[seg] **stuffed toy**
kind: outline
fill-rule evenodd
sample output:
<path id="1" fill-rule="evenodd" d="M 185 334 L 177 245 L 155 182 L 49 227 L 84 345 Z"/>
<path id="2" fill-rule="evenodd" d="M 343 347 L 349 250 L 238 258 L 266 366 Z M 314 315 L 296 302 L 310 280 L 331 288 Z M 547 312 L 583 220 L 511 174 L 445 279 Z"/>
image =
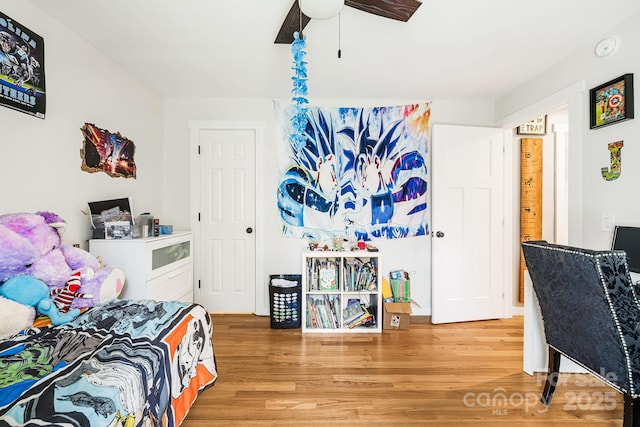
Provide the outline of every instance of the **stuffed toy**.
<path id="1" fill-rule="evenodd" d="M 0 339 L 16 334 L 32 325 L 37 313 L 48 316 L 52 325 L 60 325 L 75 319 L 80 313 L 80 309 L 73 309 L 63 314 L 50 298 L 50 288 L 43 282 L 28 275 L 19 275 L 8 280 L 0 286 L 0 309 L 5 315 L 0 323 Z"/>
<path id="2" fill-rule="evenodd" d="M 0 215 L 0 290 L 10 278 L 22 275 L 31 277 L 43 282 L 48 286 L 52 304 L 56 301 L 63 309 L 93 307 L 118 297 L 124 285 L 124 273 L 120 269 L 112 267 L 104 267 L 99 260 L 88 252 L 78 248 L 62 244 L 61 237 L 66 225 L 63 219 L 51 212 L 40 212 L 36 213 L 19 213 Z"/>
<path id="3" fill-rule="evenodd" d="M 43 282 L 30 276 L 21 275 L 13 277 L 4 283 L 0 288 L 0 296 L 27 306 L 36 308 L 38 312 L 49 317 L 53 325 L 59 325 L 70 321 L 76 318 L 80 313 L 80 309 L 72 309 L 65 313 L 61 313 L 56 305 L 50 298 L 50 291 L 48 286 Z"/>
<path id="4" fill-rule="evenodd" d="M 61 289 L 60 288 L 51 290 L 51 295 L 54 296 L 53 300 L 60 312 L 65 313 L 69 311 L 75 298 L 93 298 L 93 295 L 82 292 L 79 292 L 81 285 L 81 272 L 75 271 L 66 283 L 65 287 Z"/>
<path id="5" fill-rule="evenodd" d="M 14 335 L 32 326 L 34 322 L 36 312 L 34 307 L 27 306 L 12 300 L 0 296 L 0 313 L 7 313 L 7 315 L 3 315 L 0 324 L 0 340 Z"/>

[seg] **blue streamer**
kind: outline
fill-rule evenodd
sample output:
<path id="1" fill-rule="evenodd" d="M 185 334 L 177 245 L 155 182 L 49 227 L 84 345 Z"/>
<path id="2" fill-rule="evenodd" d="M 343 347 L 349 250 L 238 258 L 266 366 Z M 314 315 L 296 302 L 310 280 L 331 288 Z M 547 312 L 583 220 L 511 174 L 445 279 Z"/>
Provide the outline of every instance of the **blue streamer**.
<path id="1" fill-rule="evenodd" d="M 299 32 L 294 32 L 294 40 L 291 47 L 294 64 L 292 68 L 295 72 L 292 78 L 293 87 L 292 92 L 293 95 L 292 100 L 294 103 L 294 113 L 291 119 L 292 131 L 290 137 L 296 151 L 300 150 L 304 145 L 306 140 L 305 135 L 305 131 L 307 123 L 308 99 L 306 98 L 308 90 L 307 83 L 307 62 L 304 61 L 306 44 L 306 35 L 300 36 Z"/>

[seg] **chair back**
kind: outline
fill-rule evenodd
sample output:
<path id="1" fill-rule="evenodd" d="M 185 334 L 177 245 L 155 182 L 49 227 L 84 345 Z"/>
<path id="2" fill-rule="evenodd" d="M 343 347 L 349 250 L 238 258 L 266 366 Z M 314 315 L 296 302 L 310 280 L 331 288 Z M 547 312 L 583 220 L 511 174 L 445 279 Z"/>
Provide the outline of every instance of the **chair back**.
<path id="1" fill-rule="evenodd" d="M 522 244 L 524 257 L 541 310 L 546 340 L 549 345 L 568 357 L 622 393 L 636 397 L 640 391 L 640 305 L 636 297 L 629 274 L 625 251 L 596 251 L 552 244 L 545 241 L 530 241 Z"/>

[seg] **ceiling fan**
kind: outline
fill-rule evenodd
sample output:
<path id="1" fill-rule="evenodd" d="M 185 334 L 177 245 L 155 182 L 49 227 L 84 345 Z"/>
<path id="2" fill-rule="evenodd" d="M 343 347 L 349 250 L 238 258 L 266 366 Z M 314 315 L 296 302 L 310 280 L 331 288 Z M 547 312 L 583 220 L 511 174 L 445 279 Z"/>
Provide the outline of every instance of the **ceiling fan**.
<path id="1" fill-rule="evenodd" d="M 422 3 L 416 0 L 345 0 L 344 4 L 362 11 L 384 17 L 405 22 L 409 20 Z M 300 11 L 298 0 L 295 0 L 288 13 L 279 31 L 274 43 L 279 44 L 289 44 L 293 42 L 293 32 L 300 31 L 308 24 L 311 19 Z"/>

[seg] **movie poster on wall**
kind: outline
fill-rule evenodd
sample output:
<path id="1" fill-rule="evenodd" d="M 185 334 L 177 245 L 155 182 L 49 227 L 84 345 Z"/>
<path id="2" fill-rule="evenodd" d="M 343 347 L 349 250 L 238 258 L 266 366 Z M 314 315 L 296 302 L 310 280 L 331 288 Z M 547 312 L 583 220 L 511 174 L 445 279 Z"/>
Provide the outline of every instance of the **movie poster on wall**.
<path id="1" fill-rule="evenodd" d="M 44 58 L 44 39 L 37 34 L 6 15 L 0 11 L 0 104 L 40 118 L 45 118 L 46 102 Z"/>

